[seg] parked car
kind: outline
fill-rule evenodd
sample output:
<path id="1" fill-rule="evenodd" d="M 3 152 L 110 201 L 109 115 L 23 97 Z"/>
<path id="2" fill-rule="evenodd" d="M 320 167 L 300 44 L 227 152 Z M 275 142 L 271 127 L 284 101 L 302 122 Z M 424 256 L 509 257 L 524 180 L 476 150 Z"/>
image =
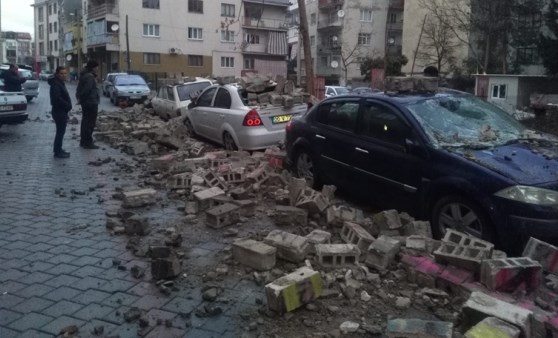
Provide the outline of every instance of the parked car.
<path id="1" fill-rule="evenodd" d="M 307 109 L 305 104 L 296 105 L 288 109 L 278 106 L 263 108 L 256 106 L 248 106 L 247 93 L 244 89 L 231 85 L 213 85 L 208 87 L 189 105 L 188 109 L 181 108 L 181 113 L 184 117 L 184 123 L 192 136 L 196 134 L 221 144 L 228 150 L 242 149 L 247 150 L 259 150 L 278 143 L 284 140 L 285 130 L 285 125 L 295 116 L 301 115 Z"/>
<path id="2" fill-rule="evenodd" d="M 201 78 L 194 80 L 196 81 L 181 84 L 162 86 L 155 97 L 151 101 L 155 113 L 164 119 L 170 119 L 181 115 L 180 108 L 187 108 L 191 101 L 191 95 L 201 91 L 212 84 L 211 80 Z"/>
<path id="3" fill-rule="evenodd" d="M 49 77 L 53 76 L 53 72 L 45 70 L 44 70 L 40 72 L 39 77 L 40 80 L 44 81 L 48 80 Z"/>
<path id="4" fill-rule="evenodd" d="M 144 79 L 138 75 L 116 75 L 113 81 L 114 85 L 108 88 L 111 101 L 113 104 L 118 105 L 121 100 L 125 100 L 129 103 L 137 102 L 142 103 L 147 100 L 150 93 L 150 89 Z"/>
<path id="5" fill-rule="evenodd" d="M 497 243 L 507 250 L 518 252 L 530 235 L 558 245 L 558 139 L 528 130 L 504 111 L 471 95 L 449 90 L 431 95 L 392 95 L 380 94 L 333 97 L 322 101 L 301 118 L 295 119 L 287 125 L 286 142 L 288 161 L 297 175 L 306 178 L 313 184 L 327 183 L 366 196 L 367 200 L 379 207 L 405 210 L 422 219 L 430 220 L 435 237 L 441 237 L 447 228 L 453 228 Z"/>
<path id="6" fill-rule="evenodd" d="M 328 98 L 333 96 L 349 94 L 351 92 L 348 88 L 340 86 L 325 86 L 325 97 Z"/>
<path id="7" fill-rule="evenodd" d="M 115 84 L 113 82 L 115 77 L 118 75 L 129 75 L 126 73 L 108 73 L 106 77 L 102 83 L 102 92 L 104 96 L 109 97 L 109 87 L 111 87 Z"/>
<path id="8" fill-rule="evenodd" d="M 35 77 L 34 73 L 30 70 L 25 68 L 19 68 L 20 76 L 25 78 L 28 80 L 22 84 L 22 90 L 28 102 L 32 101 L 34 98 L 38 97 L 39 93 L 39 81 Z M 4 84 L 3 79 L 5 73 L 9 71 L 9 65 L 0 65 L 0 78 L 2 78 L 0 82 L 0 87 L 3 88 Z"/>
<path id="9" fill-rule="evenodd" d="M 380 92 L 379 90 L 370 88 L 371 87 L 358 87 L 353 89 L 352 89 L 351 93 L 356 94 L 368 94 Z"/>
<path id="10" fill-rule="evenodd" d="M 22 123 L 28 119 L 28 115 L 26 111 L 27 107 L 27 102 L 25 97 L 22 93 L 16 92 L 8 92 L 0 91 L 0 127 L 4 124 L 13 124 Z"/>

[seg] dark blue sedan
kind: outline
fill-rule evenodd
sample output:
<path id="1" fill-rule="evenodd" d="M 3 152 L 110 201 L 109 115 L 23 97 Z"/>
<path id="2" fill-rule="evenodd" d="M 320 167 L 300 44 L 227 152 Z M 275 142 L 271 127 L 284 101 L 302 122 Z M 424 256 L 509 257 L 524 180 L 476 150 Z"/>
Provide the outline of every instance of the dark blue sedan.
<path id="1" fill-rule="evenodd" d="M 499 244 L 506 251 L 519 252 L 529 235 L 558 245 L 558 139 L 528 130 L 504 111 L 469 94 L 447 90 L 432 94 L 396 95 L 378 94 L 337 96 L 322 101 L 301 118 L 291 121 L 287 126 L 286 141 L 289 162 L 297 175 L 306 178 L 316 186 L 324 183 L 337 185 L 345 190 L 364 193 L 373 206 L 407 211 L 419 218 L 430 220 L 434 234 L 439 237 L 450 227 Z"/>

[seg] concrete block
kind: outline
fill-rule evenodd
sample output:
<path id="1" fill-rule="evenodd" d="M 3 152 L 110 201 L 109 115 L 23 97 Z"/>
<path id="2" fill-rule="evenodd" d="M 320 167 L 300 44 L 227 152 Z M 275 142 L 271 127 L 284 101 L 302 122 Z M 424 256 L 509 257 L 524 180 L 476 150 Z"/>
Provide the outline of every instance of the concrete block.
<path id="1" fill-rule="evenodd" d="M 262 165 L 261 165 L 253 171 L 247 174 L 246 176 L 247 180 L 253 183 L 262 184 L 269 178 L 271 172 L 271 168 L 266 164 Z"/>
<path id="2" fill-rule="evenodd" d="M 269 100 L 272 105 L 282 105 L 283 100 L 281 95 L 276 94 L 272 94 L 269 96 Z"/>
<path id="3" fill-rule="evenodd" d="M 150 230 L 149 225 L 148 218 L 137 215 L 134 215 L 125 220 L 125 230 L 128 235 L 135 235 L 144 236 L 148 234 Z"/>
<path id="4" fill-rule="evenodd" d="M 408 237 L 407 236 L 405 243 L 405 247 L 409 249 L 414 250 L 421 252 L 426 252 L 428 249 L 428 245 L 429 239 L 422 236 L 412 235 Z"/>
<path id="5" fill-rule="evenodd" d="M 446 242 L 442 242 L 442 245 L 434 253 L 437 262 L 445 264 L 450 264 L 467 270 L 472 271 L 476 274 L 480 273 L 480 267 L 482 260 L 490 258 L 490 253 L 488 250 L 462 246 Z"/>
<path id="6" fill-rule="evenodd" d="M 333 201 L 335 197 L 335 193 L 337 189 L 338 188 L 334 185 L 323 185 L 321 192 L 322 194 L 327 200 L 329 202 Z"/>
<path id="7" fill-rule="evenodd" d="M 199 211 L 199 205 L 198 201 L 193 200 L 189 200 L 185 202 L 185 212 L 190 215 L 197 214 Z"/>
<path id="8" fill-rule="evenodd" d="M 149 254 L 152 259 L 165 258 L 166 258 L 170 257 L 171 253 L 170 247 L 169 247 L 165 245 L 150 245 L 149 248 Z"/>
<path id="9" fill-rule="evenodd" d="M 217 196 L 224 195 L 225 193 L 221 188 L 215 187 L 199 191 L 194 193 L 195 198 L 199 203 L 200 210 L 204 210 L 210 207 L 210 200 L 215 197 Z"/>
<path id="10" fill-rule="evenodd" d="M 360 251 L 356 245 L 350 244 L 316 244 L 315 247 L 317 258 L 320 265 L 324 267 L 342 267 L 346 265 L 353 265 L 357 263 L 360 255 Z"/>
<path id="11" fill-rule="evenodd" d="M 168 154 L 163 156 L 156 158 L 151 161 L 151 165 L 153 169 L 164 171 L 166 171 L 170 169 L 174 163 L 176 159 L 174 154 Z"/>
<path id="12" fill-rule="evenodd" d="M 209 199 L 209 208 L 213 208 L 227 203 L 231 203 L 233 202 L 233 198 L 229 196 L 223 195 L 219 195 Z"/>
<path id="13" fill-rule="evenodd" d="M 374 224 L 381 230 L 398 230 L 402 228 L 402 224 L 397 210 L 391 209 L 393 210 L 386 210 L 376 214 L 372 218 Z"/>
<path id="14" fill-rule="evenodd" d="M 550 244 L 531 237 L 528 242 L 523 252 L 523 257 L 529 257 L 534 260 L 540 263 L 544 271 L 552 273 L 558 273 L 558 248 Z"/>
<path id="15" fill-rule="evenodd" d="M 489 257 L 491 257 L 494 246 L 492 243 L 485 241 L 473 236 L 451 229 L 447 229 L 443 239 L 442 240 L 443 242 L 452 243 L 461 246 L 474 248 L 478 249 L 489 250 Z"/>
<path id="16" fill-rule="evenodd" d="M 370 245 L 375 240 L 373 236 L 368 233 L 362 226 L 356 223 L 352 222 L 346 221 L 343 226 L 341 230 L 341 237 L 346 243 L 350 243 L 355 245 L 359 248 L 361 252 L 366 252 Z"/>
<path id="17" fill-rule="evenodd" d="M 231 203 L 225 203 L 227 204 L 220 205 L 207 210 L 206 213 L 206 225 L 212 228 L 218 229 L 235 223 L 240 220 L 240 215 L 239 206 Z"/>
<path id="18" fill-rule="evenodd" d="M 373 242 L 369 247 L 367 252 L 366 263 L 369 266 L 381 271 L 387 269 L 388 266 L 394 261 L 395 257 L 399 251 L 401 246 L 400 242 L 396 240 L 385 236 L 381 236 Z"/>
<path id="19" fill-rule="evenodd" d="M 222 175 L 223 181 L 228 185 L 232 184 L 236 184 L 243 183 L 246 179 L 245 175 L 243 173 L 231 171 L 232 172 L 224 173 Z"/>
<path id="20" fill-rule="evenodd" d="M 326 213 L 326 220 L 329 225 L 336 226 L 342 226 L 345 221 L 355 222 L 361 224 L 364 222 L 364 216 L 362 210 L 342 205 L 343 206 L 328 206 Z"/>
<path id="21" fill-rule="evenodd" d="M 521 332 L 518 328 L 506 322 L 494 317 L 487 317 L 465 333 L 464 338 L 485 338 L 489 337 L 508 338 L 519 338 Z"/>
<path id="22" fill-rule="evenodd" d="M 266 104 L 270 102 L 270 93 L 266 92 L 266 93 L 259 94 L 257 95 L 257 99 L 260 104 Z"/>
<path id="23" fill-rule="evenodd" d="M 265 286 L 265 290 L 268 307 L 272 310 L 282 314 L 283 313 L 292 311 L 306 304 L 310 303 L 321 296 L 323 287 L 320 273 L 307 267 L 302 267 L 292 273 L 282 277 Z"/>
<path id="24" fill-rule="evenodd" d="M 247 199 L 249 198 L 250 190 L 242 187 L 237 187 L 235 188 L 234 188 L 229 191 L 232 198 L 236 200 L 240 200 Z"/>
<path id="25" fill-rule="evenodd" d="M 316 229 L 312 231 L 312 232 L 305 236 L 307 239 L 309 243 L 310 247 L 309 252 L 311 253 L 315 253 L 315 245 L 320 244 L 329 244 L 331 240 L 331 236 L 333 236 L 329 232 L 317 229 Z"/>
<path id="26" fill-rule="evenodd" d="M 282 231 L 278 230 L 272 230 L 264 240 L 265 243 L 277 248 L 277 257 L 289 261 L 297 263 L 304 260 L 309 251 L 309 245 L 308 240 L 304 237 Z"/>
<path id="27" fill-rule="evenodd" d="M 515 292 L 520 286 L 528 291 L 534 290 L 540 285 L 542 278 L 542 267 L 538 262 L 526 257 L 518 258 L 494 259 L 482 260 L 480 280 L 488 289 L 506 292 Z"/>
<path id="28" fill-rule="evenodd" d="M 527 338 L 531 336 L 531 322 L 533 314 L 532 311 L 523 308 L 501 300 L 481 292 L 472 292 L 470 297 L 463 306 L 462 311 L 470 323 L 474 325 L 487 317 L 495 317 L 514 325 L 521 329 L 522 335 Z"/>
<path id="29" fill-rule="evenodd" d="M 186 189 L 190 189 L 192 185 L 192 174 L 190 173 L 180 173 L 182 174 L 177 174 L 172 176 L 169 180 L 168 187 L 172 190 Z"/>
<path id="30" fill-rule="evenodd" d="M 223 190 L 223 191 L 227 190 L 227 186 L 225 182 L 216 174 L 212 171 L 208 169 L 203 176 L 205 183 L 210 187 L 217 187 Z"/>
<path id="31" fill-rule="evenodd" d="M 308 188 L 301 192 L 295 206 L 299 208 L 308 210 L 309 214 L 313 214 L 317 213 L 322 212 L 328 207 L 329 201 L 320 193 L 312 189 Z"/>
<path id="32" fill-rule="evenodd" d="M 283 95 L 282 98 L 282 103 L 283 107 L 288 108 L 292 108 L 294 105 L 294 101 L 292 96 L 288 95 Z"/>
<path id="33" fill-rule="evenodd" d="M 255 215 L 256 207 L 256 203 L 252 200 L 233 200 L 232 203 L 240 207 L 240 215 L 243 216 L 247 217 L 251 217 Z"/>
<path id="34" fill-rule="evenodd" d="M 242 264 L 250 267 L 256 270 L 263 271 L 274 269 L 276 262 L 276 255 L 277 249 L 267 244 L 249 239 L 240 239 L 233 242 L 232 247 L 233 258 Z"/>
<path id="35" fill-rule="evenodd" d="M 421 286 L 432 288 L 436 288 L 436 281 L 439 275 L 443 272 L 445 267 L 437 263 L 432 259 L 428 257 L 421 257 L 404 255 L 401 260 L 404 269 L 407 273 L 408 278 L 411 283 L 415 283 Z"/>
<path id="36" fill-rule="evenodd" d="M 157 203 L 156 202 L 156 196 L 157 192 L 153 189 L 149 188 L 150 189 L 143 189 L 134 191 L 124 192 L 123 207 L 128 208 L 133 208 L 145 206 Z"/>
<path id="37" fill-rule="evenodd" d="M 403 231 L 403 235 L 406 236 L 413 236 L 411 235 L 422 236 L 428 238 L 432 238 L 432 231 L 430 222 L 426 221 L 419 221 L 413 220 L 404 225 Z"/>
<path id="38" fill-rule="evenodd" d="M 156 259 L 152 260 L 151 265 L 151 271 L 153 279 L 157 280 L 164 279 L 169 279 L 177 277 L 181 272 L 181 265 L 179 260 L 175 256 L 170 258 L 166 258 Z"/>
<path id="39" fill-rule="evenodd" d="M 277 225 L 290 225 L 292 224 L 306 226 L 308 217 L 308 211 L 300 208 L 288 206 L 276 205 L 273 210 L 274 214 L 273 219 Z"/>
<path id="40" fill-rule="evenodd" d="M 449 322 L 435 321 L 429 321 L 417 319 L 392 319 L 387 322 L 386 335 L 390 338 L 403 338 L 401 337 L 410 338 L 414 337 L 421 338 L 451 338 L 453 333 L 453 323 Z"/>
<path id="41" fill-rule="evenodd" d="M 438 88 L 439 84 L 438 83 L 439 79 L 436 77 L 423 77 L 415 76 L 411 77 L 397 76 L 391 76 L 386 78 L 385 83 L 385 90 L 388 92 L 435 92 Z"/>
<path id="42" fill-rule="evenodd" d="M 292 177 L 289 184 L 289 194 L 291 207 L 295 205 L 301 193 L 306 189 L 307 185 L 306 180 L 303 178 L 298 178 Z"/>
<path id="43" fill-rule="evenodd" d="M 467 290 L 462 286 L 466 283 L 474 281 L 474 275 L 472 272 L 449 265 L 444 267 L 442 271 L 439 273 L 436 279 L 436 288 L 443 290 L 449 293 L 454 295 L 463 294 L 468 294 Z"/>

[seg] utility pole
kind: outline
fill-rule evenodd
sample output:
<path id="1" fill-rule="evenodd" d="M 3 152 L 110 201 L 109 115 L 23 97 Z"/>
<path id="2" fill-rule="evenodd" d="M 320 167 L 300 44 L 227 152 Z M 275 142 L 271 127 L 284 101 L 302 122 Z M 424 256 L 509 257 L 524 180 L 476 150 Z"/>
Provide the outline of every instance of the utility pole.
<path id="1" fill-rule="evenodd" d="M 301 86 L 301 70 L 302 62 L 301 58 L 302 50 L 302 38 L 300 32 L 300 28 L 298 32 L 297 31 L 298 36 L 297 47 L 297 85 L 300 86 Z"/>
<path id="2" fill-rule="evenodd" d="M 315 95 L 314 84 L 314 75 L 310 42 L 306 9 L 305 2 L 307 0 L 297 0 L 298 2 L 300 21 L 300 25 L 299 44 L 300 42 L 300 36 L 302 39 L 304 50 L 306 82 L 306 89 L 307 93 L 311 95 Z"/>
<path id="3" fill-rule="evenodd" d="M 126 49 L 127 67 L 127 68 L 128 73 L 131 69 L 130 51 L 129 44 L 129 39 L 128 20 L 128 15 L 126 15 Z"/>
<path id="4" fill-rule="evenodd" d="M 0 1 L 0 63 L 2 63 L 4 62 L 3 57 L 3 38 L 2 33 L 1 16 L 1 0 Z"/>
<path id="5" fill-rule="evenodd" d="M 421 29 L 417 43 L 416 50 L 415 48 L 413 59 L 411 72 L 411 76 L 414 75 L 414 71 L 415 65 L 416 60 L 420 46 L 423 34 L 426 21 L 427 21 L 428 15 L 424 15 L 426 16 L 424 17 Z"/>

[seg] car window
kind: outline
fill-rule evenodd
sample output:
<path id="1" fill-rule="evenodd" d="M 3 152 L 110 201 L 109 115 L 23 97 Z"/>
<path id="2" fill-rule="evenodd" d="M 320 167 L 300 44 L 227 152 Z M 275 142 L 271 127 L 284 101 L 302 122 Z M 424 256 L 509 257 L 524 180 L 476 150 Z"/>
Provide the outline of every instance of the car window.
<path id="1" fill-rule="evenodd" d="M 173 101 L 175 100 L 174 95 L 173 89 L 174 88 L 170 87 L 165 88 L 167 89 L 167 99 Z"/>
<path id="2" fill-rule="evenodd" d="M 200 82 L 198 83 L 191 83 L 183 85 L 177 86 L 177 91 L 180 102 L 181 101 L 191 100 L 190 94 L 203 91 L 206 88 L 211 85 L 209 82 Z"/>
<path id="3" fill-rule="evenodd" d="M 403 146 L 405 143 L 405 139 L 410 135 L 410 129 L 400 118 L 395 112 L 388 107 L 374 102 L 369 101 L 364 104 L 362 115 L 362 122 L 359 126 L 359 134 L 386 142 Z"/>
<path id="4" fill-rule="evenodd" d="M 114 81 L 115 85 L 121 86 L 132 85 L 146 85 L 146 84 L 145 80 L 141 77 L 137 75 L 134 75 L 130 76 L 116 76 L 116 77 Z"/>
<path id="5" fill-rule="evenodd" d="M 230 109 L 232 100 L 230 94 L 227 90 L 223 88 L 219 88 L 219 89 L 215 98 L 214 107 L 219 108 Z"/>
<path id="6" fill-rule="evenodd" d="M 359 101 L 335 101 L 325 103 L 319 106 L 317 110 L 317 122 L 333 127 L 349 131 L 353 131 L 356 129 L 359 107 Z"/>
<path id="7" fill-rule="evenodd" d="M 158 97 L 162 99 L 166 99 L 167 97 L 167 93 L 165 87 L 163 87 L 159 89 Z"/>
<path id="8" fill-rule="evenodd" d="M 196 102 L 196 106 L 207 107 L 211 106 L 212 100 L 215 93 L 217 89 L 217 87 L 207 89 L 204 93 L 203 92 Z"/>
<path id="9" fill-rule="evenodd" d="M 332 88 L 328 88 L 327 90 L 327 94 L 330 95 L 334 95 L 335 93 L 333 89 Z"/>
<path id="10" fill-rule="evenodd" d="M 19 71 L 21 76 L 22 77 L 26 79 L 30 80 L 34 79 L 34 77 L 32 72 L 28 70 L 24 70 L 20 69 Z"/>

